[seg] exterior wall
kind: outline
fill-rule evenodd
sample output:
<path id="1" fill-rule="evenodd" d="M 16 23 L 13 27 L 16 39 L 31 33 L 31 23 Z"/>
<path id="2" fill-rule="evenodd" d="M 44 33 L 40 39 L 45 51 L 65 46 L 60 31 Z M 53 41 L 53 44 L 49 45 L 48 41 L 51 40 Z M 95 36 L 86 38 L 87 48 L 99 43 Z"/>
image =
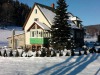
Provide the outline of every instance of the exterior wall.
<path id="1" fill-rule="evenodd" d="M 48 39 L 50 38 L 30 38 L 30 43 L 33 44 L 48 44 Z"/>
<path id="2" fill-rule="evenodd" d="M 14 38 L 14 42 L 15 48 L 13 49 L 16 49 L 18 47 L 23 47 L 24 49 L 25 45 L 25 34 L 21 34 L 19 35 L 15 35 Z M 8 40 L 8 46 L 12 48 L 13 48 L 13 44 L 12 37 L 9 37 Z"/>
<path id="3" fill-rule="evenodd" d="M 25 43 L 26 45 L 30 45 L 30 32 L 25 32 Z"/>
<path id="4" fill-rule="evenodd" d="M 77 46 L 83 46 L 84 44 L 84 30 L 76 29 L 74 29 L 74 39 Z"/>
<path id="5" fill-rule="evenodd" d="M 39 25 L 35 24 L 34 26 L 30 31 L 30 43 L 33 48 L 35 45 L 35 48 L 42 47 L 42 46 L 47 47 L 49 42 L 48 41 L 49 37 L 50 38 L 49 32 L 44 30 L 37 26 Z M 33 34 L 35 35 L 32 35 Z"/>
<path id="6" fill-rule="evenodd" d="M 44 23 L 50 27 L 50 25 L 41 12 L 37 6 L 35 6 L 33 10 L 27 23 L 26 22 L 25 31 L 27 31 L 27 30 L 33 23 L 35 18 L 38 18 L 40 20 L 38 21 Z M 35 13 L 35 9 L 37 9 L 37 14 Z"/>
<path id="7" fill-rule="evenodd" d="M 32 12 L 30 17 L 25 27 L 25 31 L 24 29 L 25 33 L 25 38 L 26 42 L 25 40 L 26 45 L 30 45 L 30 32 L 27 32 L 28 29 L 32 24 L 35 18 L 38 18 L 40 20 L 38 21 L 44 23 L 50 27 L 49 23 L 48 22 L 40 11 L 38 7 L 36 6 L 35 6 L 33 11 Z M 35 9 L 37 9 L 37 14 L 35 13 Z"/>

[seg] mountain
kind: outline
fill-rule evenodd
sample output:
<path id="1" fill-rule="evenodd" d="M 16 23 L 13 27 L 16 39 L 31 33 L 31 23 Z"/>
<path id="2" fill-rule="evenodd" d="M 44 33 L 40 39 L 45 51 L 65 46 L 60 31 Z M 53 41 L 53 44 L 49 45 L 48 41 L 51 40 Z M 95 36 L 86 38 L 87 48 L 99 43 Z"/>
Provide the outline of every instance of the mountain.
<path id="1" fill-rule="evenodd" d="M 12 26 L 13 25 L 21 26 L 22 27 L 24 23 L 26 18 L 30 11 L 30 7 L 28 5 L 21 3 L 17 0 L 0 0 L 0 27 Z"/>
<path id="2" fill-rule="evenodd" d="M 89 33 L 91 36 L 100 35 L 100 24 L 96 24 L 98 25 L 92 25 L 84 26 L 85 30 L 86 28 L 86 33 Z"/>

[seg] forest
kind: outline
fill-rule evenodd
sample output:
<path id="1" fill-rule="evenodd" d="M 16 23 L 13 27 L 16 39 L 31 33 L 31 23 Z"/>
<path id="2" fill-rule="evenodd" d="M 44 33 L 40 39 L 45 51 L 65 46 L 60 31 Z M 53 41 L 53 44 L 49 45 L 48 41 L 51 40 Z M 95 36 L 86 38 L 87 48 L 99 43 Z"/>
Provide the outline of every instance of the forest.
<path id="1" fill-rule="evenodd" d="M 27 16 L 28 16 L 29 13 L 31 8 L 26 4 L 22 3 L 17 0 L 0 0 L 0 27 L 4 27 L 11 26 L 13 25 L 22 27 L 25 21 Z"/>

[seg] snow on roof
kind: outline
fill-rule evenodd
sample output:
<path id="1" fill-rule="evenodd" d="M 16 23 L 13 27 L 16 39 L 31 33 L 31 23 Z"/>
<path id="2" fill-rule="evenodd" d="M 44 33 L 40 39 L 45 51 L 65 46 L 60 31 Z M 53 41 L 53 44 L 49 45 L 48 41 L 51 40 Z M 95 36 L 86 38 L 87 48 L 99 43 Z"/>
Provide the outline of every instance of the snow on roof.
<path id="1" fill-rule="evenodd" d="M 70 13 L 68 12 L 69 19 L 72 19 L 70 18 L 75 17 Z"/>
<path id="2" fill-rule="evenodd" d="M 50 23 L 51 25 L 53 22 L 54 18 L 56 15 L 54 12 L 45 7 L 39 6 L 39 7 L 46 17 Z"/>
<path id="3" fill-rule="evenodd" d="M 78 17 L 75 16 L 70 18 L 72 20 L 76 20 L 81 21 Z"/>
<path id="4" fill-rule="evenodd" d="M 55 9 L 51 7 L 37 3 L 35 3 L 39 8 L 42 12 L 43 14 L 50 24 L 51 25 L 52 25 L 54 21 L 54 17 L 56 16 L 55 11 Z M 51 29 L 46 26 L 42 24 L 42 27 L 40 24 L 42 23 L 40 23 L 38 22 L 40 26 L 44 29 L 49 30 Z M 69 16 L 70 21 L 72 19 L 74 19 L 73 13 L 72 15 L 70 12 L 67 12 Z M 75 29 L 77 25 L 75 26 L 75 24 L 73 26 L 71 23 L 73 29 L 75 27 Z M 77 17 L 74 18 L 78 18 L 76 19 L 81 20 Z M 32 23 L 34 23 L 33 20 Z M 51 27 L 50 25 L 49 27 Z"/>
<path id="5" fill-rule="evenodd" d="M 78 25 L 76 25 L 70 20 L 66 21 L 71 25 L 71 28 L 78 29 L 80 29 L 76 26 Z"/>
<path id="6" fill-rule="evenodd" d="M 39 25 L 42 29 L 46 30 L 50 30 L 50 28 L 46 25 L 38 21 L 34 21 L 35 23 Z"/>
<path id="7" fill-rule="evenodd" d="M 18 33 L 13 36 L 18 36 L 26 34 L 23 32 L 19 33 Z M 12 34 L 9 38 L 8 36 L 7 39 L 12 38 Z"/>
<path id="8" fill-rule="evenodd" d="M 70 17 L 72 17 L 74 16 L 70 13 L 68 13 L 69 18 Z"/>
<path id="9" fill-rule="evenodd" d="M 76 20 L 80 21 L 82 20 L 78 17 L 73 15 L 72 13 L 68 12 L 67 12 L 70 20 Z"/>
<path id="10" fill-rule="evenodd" d="M 54 13 L 55 12 L 50 9 L 49 11 L 48 6 L 43 6 L 39 4 L 39 7 L 46 17 L 51 24 L 53 23 L 54 19 L 54 17 L 57 15 Z M 71 24 L 71 28 L 77 28 L 80 29 L 76 26 L 78 25 L 76 25 L 70 20 L 77 20 L 81 21 L 79 18 L 73 15 L 69 12 L 68 13 L 68 14 L 70 21 L 67 23 Z"/>

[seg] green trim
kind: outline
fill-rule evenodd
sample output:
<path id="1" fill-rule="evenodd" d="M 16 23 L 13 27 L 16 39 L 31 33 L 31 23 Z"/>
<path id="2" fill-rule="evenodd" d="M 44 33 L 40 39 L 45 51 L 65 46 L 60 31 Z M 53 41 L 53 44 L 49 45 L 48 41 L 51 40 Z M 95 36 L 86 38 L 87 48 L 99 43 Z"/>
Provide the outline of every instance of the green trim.
<path id="1" fill-rule="evenodd" d="M 49 43 L 48 40 L 50 38 L 30 38 L 30 44 L 48 44 Z"/>

